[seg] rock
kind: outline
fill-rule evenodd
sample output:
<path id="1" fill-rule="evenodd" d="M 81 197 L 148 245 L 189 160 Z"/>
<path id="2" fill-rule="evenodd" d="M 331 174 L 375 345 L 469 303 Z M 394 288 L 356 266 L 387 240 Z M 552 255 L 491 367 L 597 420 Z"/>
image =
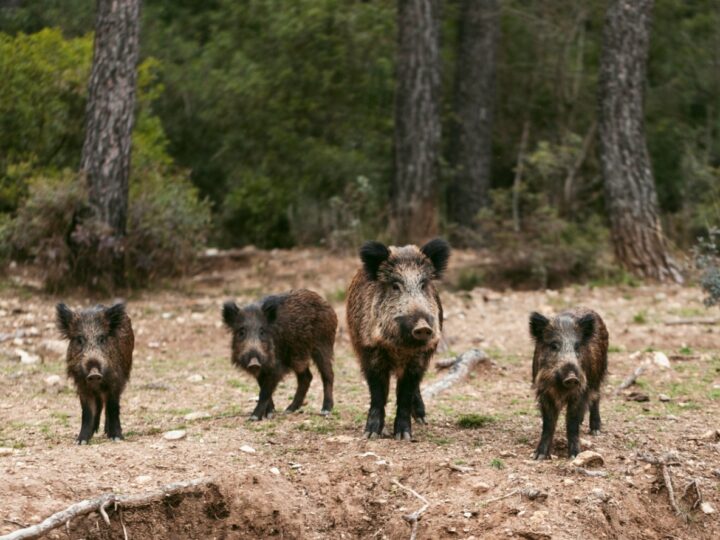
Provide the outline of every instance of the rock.
<path id="1" fill-rule="evenodd" d="M 160 343 L 156 341 L 150 341 L 152 342 L 148 342 L 148 347 L 152 349 L 156 349 L 160 348 Z"/>
<path id="2" fill-rule="evenodd" d="M 707 514 L 711 514 L 716 512 L 716 511 L 712 505 L 708 502 L 705 502 L 701 503 L 701 509 L 703 513 Z"/>
<path id="3" fill-rule="evenodd" d="M 149 482 L 152 481 L 152 477 L 148 475 L 142 475 L 135 478 L 135 482 L 140 484 L 144 484 Z"/>
<path id="4" fill-rule="evenodd" d="M 603 502 L 607 502 L 610 498 L 610 496 L 603 490 L 599 488 L 596 488 L 591 491 L 591 497 L 599 501 Z"/>
<path id="5" fill-rule="evenodd" d="M 16 348 L 14 352 L 19 359 L 21 364 L 36 364 L 40 362 L 40 357 L 36 355 L 30 353 L 20 348 Z"/>
<path id="6" fill-rule="evenodd" d="M 604 463 L 604 459 L 601 454 L 593 451 L 588 450 L 580 453 L 576 456 L 572 463 L 575 467 L 602 466 Z"/>
<path id="7" fill-rule="evenodd" d="M 0 456 L 12 455 L 14 453 L 14 449 L 9 447 L 0 447 Z"/>
<path id="8" fill-rule="evenodd" d="M 699 439 L 710 441 L 716 441 L 720 440 L 720 430 L 709 430 L 701 435 Z"/>
<path id="9" fill-rule="evenodd" d="M 645 393 L 637 391 L 634 391 L 629 393 L 626 397 L 626 401 L 646 402 L 650 401 L 649 395 Z"/>
<path id="10" fill-rule="evenodd" d="M 486 492 L 490 490 L 491 486 L 490 485 L 486 483 L 481 481 L 477 481 L 472 484 L 472 488 L 475 493 L 477 494 L 481 494 Z"/>
<path id="11" fill-rule="evenodd" d="M 280 473 L 280 472 L 279 468 L 275 467 L 271 467 L 270 470 L 271 473 L 275 475 L 279 475 Z"/>
<path id="12" fill-rule="evenodd" d="M 548 493 L 542 491 L 532 487 L 522 489 L 521 495 L 531 501 L 545 501 L 548 497 Z"/>
<path id="13" fill-rule="evenodd" d="M 62 378 L 58 375 L 50 375 L 44 379 L 45 384 L 50 387 L 57 387 L 62 385 Z"/>
<path id="14" fill-rule="evenodd" d="M 39 344 L 38 351 L 42 357 L 52 360 L 61 360 L 65 357 L 67 349 L 67 344 L 65 341 L 56 339 L 45 339 Z"/>
<path id="15" fill-rule="evenodd" d="M 198 412 L 193 412 L 189 413 L 184 416 L 184 419 L 190 421 L 208 418 L 212 417 L 209 413 L 201 411 L 196 411 Z"/>
<path id="16" fill-rule="evenodd" d="M 187 436 L 187 432 L 184 430 L 174 430 L 163 433 L 163 437 L 165 440 L 174 441 L 183 439 Z"/>
<path id="17" fill-rule="evenodd" d="M 658 397 L 659 401 L 663 402 L 667 402 L 671 401 L 671 397 L 665 394 L 659 394 Z"/>
<path id="18" fill-rule="evenodd" d="M 664 369 L 670 369 L 671 366 L 668 357 L 664 353 L 659 351 L 655 351 L 652 356 L 652 360 L 655 365 Z"/>
<path id="19" fill-rule="evenodd" d="M 593 447 L 594 445 L 592 441 L 586 439 L 580 438 L 579 440 L 581 448 L 585 449 L 589 449 Z"/>
<path id="20" fill-rule="evenodd" d="M 332 436 L 325 439 L 329 442 L 349 443 L 356 439 L 355 437 L 347 435 L 335 435 L 337 436 Z"/>
<path id="21" fill-rule="evenodd" d="M 256 453 L 256 450 L 252 447 L 248 445 L 242 445 L 239 450 L 245 453 L 249 453 L 252 454 Z"/>
<path id="22" fill-rule="evenodd" d="M 204 380 L 204 376 L 200 374 L 193 374 L 189 376 L 188 375 L 187 380 L 188 382 L 195 383 L 201 382 Z"/>

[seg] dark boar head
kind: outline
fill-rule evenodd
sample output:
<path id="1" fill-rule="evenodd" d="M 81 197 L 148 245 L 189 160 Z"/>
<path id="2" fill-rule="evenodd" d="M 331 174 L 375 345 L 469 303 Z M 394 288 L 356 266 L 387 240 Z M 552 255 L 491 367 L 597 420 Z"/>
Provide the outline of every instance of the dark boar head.
<path id="1" fill-rule="evenodd" d="M 257 376 L 262 368 L 272 368 L 275 362 L 272 332 L 278 308 L 282 302 L 281 297 L 267 297 L 261 304 L 251 304 L 242 308 L 232 301 L 227 301 L 223 307 L 223 318 L 225 325 L 232 331 L 232 343 L 231 360 L 233 364 L 244 369 Z"/>
<path id="2" fill-rule="evenodd" d="M 367 278 L 373 283 L 372 294 L 372 308 L 377 322 L 373 330 L 373 339 L 392 347 L 409 348 L 432 348 L 439 342 L 442 325 L 442 308 L 434 282 L 442 277 L 447 265 L 451 248 L 444 240 L 435 239 L 420 247 L 409 245 L 402 247 L 386 246 L 378 242 L 367 242 L 361 248 L 360 255 Z"/>

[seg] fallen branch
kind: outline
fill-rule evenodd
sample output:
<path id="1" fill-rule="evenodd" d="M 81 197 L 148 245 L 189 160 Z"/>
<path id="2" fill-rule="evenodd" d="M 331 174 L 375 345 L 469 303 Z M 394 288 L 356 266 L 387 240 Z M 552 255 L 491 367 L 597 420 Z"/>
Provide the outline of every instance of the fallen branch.
<path id="1" fill-rule="evenodd" d="M 211 478 L 201 478 L 193 480 L 168 484 L 155 491 L 133 495 L 120 495 L 113 493 L 108 493 L 92 499 L 87 499 L 74 504 L 67 508 L 50 516 L 38 524 L 21 529 L 0 537 L 0 540 L 22 540 L 39 538 L 50 531 L 67 523 L 72 519 L 97 511 L 102 515 L 105 521 L 109 526 L 110 522 L 105 509 L 109 504 L 113 503 L 118 507 L 126 507 L 139 506 L 154 502 L 187 489 L 211 484 Z"/>
<path id="2" fill-rule="evenodd" d="M 446 358 L 437 360 L 434 365 L 437 370 L 440 370 L 449 368 L 456 364 L 458 358 L 456 357 L 454 358 Z"/>
<path id="3" fill-rule="evenodd" d="M 634 384 L 639 377 L 646 371 L 650 364 L 648 362 L 644 362 L 644 363 L 637 367 L 632 374 L 625 378 L 621 384 L 616 388 L 616 393 L 626 389 Z"/>
<path id="4" fill-rule="evenodd" d="M 521 490 L 520 489 L 516 489 L 504 495 L 482 501 L 481 500 L 481 504 L 488 504 L 490 503 L 499 501 L 513 496 L 521 492 Z"/>
<path id="5" fill-rule="evenodd" d="M 692 319 L 679 319 L 664 321 L 664 324 L 669 326 L 676 325 L 713 325 L 720 324 L 720 319 L 712 318 L 696 318 Z"/>
<path id="6" fill-rule="evenodd" d="M 470 349 L 457 357 L 449 369 L 448 374 L 441 379 L 428 386 L 421 392 L 424 399 L 429 399 L 433 397 L 437 394 L 446 390 L 453 385 L 466 378 L 475 367 L 482 362 L 490 362 L 490 359 L 484 351 L 477 349 Z"/>
<path id="7" fill-rule="evenodd" d="M 668 493 L 669 501 L 672 508 L 676 515 L 680 517 L 685 521 L 689 521 L 687 515 L 679 509 L 676 501 L 674 489 L 672 484 L 672 480 L 668 466 L 672 464 L 679 464 L 676 460 L 670 461 L 670 457 L 666 456 L 662 458 L 657 458 L 653 456 L 643 454 L 639 454 L 636 459 L 655 465 L 655 466 L 660 468 L 663 479 L 663 483 Z"/>
<path id="8" fill-rule="evenodd" d="M 393 484 L 410 493 L 424 503 L 422 507 L 414 512 L 403 516 L 403 519 L 412 526 L 410 540 L 415 540 L 417 535 L 418 522 L 422 514 L 426 511 L 429 506 L 428 500 L 414 490 L 405 486 L 395 479 L 391 480 Z"/>
<path id="9" fill-rule="evenodd" d="M 585 468 L 581 467 L 575 467 L 574 470 L 578 473 L 583 474 L 590 477 L 608 477 L 608 472 L 599 470 L 589 470 Z"/>

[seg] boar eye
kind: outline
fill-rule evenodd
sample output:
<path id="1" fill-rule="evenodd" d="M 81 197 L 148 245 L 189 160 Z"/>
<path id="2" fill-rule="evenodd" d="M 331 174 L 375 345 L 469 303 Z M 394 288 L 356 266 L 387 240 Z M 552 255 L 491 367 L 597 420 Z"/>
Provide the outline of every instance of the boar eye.
<path id="1" fill-rule="evenodd" d="M 267 333 L 265 328 L 260 328 L 259 333 L 259 335 L 261 339 L 265 338 Z"/>
<path id="2" fill-rule="evenodd" d="M 85 338 L 82 336 L 76 336 L 72 338 L 74 344 L 78 346 L 83 346 L 85 343 Z"/>
<path id="3" fill-rule="evenodd" d="M 237 329 L 236 333 L 238 338 L 243 339 L 246 337 L 246 331 L 244 327 L 240 327 L 242 328 Z"/>
<path id="4" fill-rule="evenodd" d="M 555 351 L 555 352 L 559 351 L 561 347 L 559 342 L 552 342 L 550 345 L 551 350 Z"/>
<path id="5" fill-rule="evenodd" d="M 103 335 L 102 335 L 98 337 L 98 342 L 100 345 L 104 345 L 105 344 L 107 340 L 107 336 Z"/>
<path id="6" fill-rule="evenodd" d="M 393 290 L 398 291 L 402 290 L 401 289 L 401 287 L 400 282 L 396 281 L 394 281 L 393 280 L 392 285 Z"/>
<path id="7" fill-rule="evenodd" d="M 429 285 L 430 281 L 427 279 L 425 279 L 421 281 L 421 286 L 424 290 Z"/>
<path id="8" fill-rule="evenodd" d="M 574 344 L 574 349 L 576 352 L 579 351 L 580 347 L 580 342 L 578 341 L 577 340 Z"/>

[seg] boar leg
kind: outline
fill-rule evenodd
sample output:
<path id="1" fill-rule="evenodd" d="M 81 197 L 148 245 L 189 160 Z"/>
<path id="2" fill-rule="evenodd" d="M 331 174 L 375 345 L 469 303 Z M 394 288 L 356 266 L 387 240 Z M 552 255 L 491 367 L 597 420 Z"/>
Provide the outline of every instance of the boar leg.
<path id="1" fill-rule="evenodd" d="M 415 390 L 413 397 L 411 410 L 412 416 L 415 420 L 417 422 L 421 424 L 426 424 L 425 415 L 425 408 L 422 396 L 419 385 Z"/>
<path id="2" fill-rule="evenodd" d="M 394 425 L 394 434 L 396 439 L 401 440 L 411 440 L 412 436 L 411 427 L 411 414 L 413 402 L 418 391 L 422 374 L 408 366 L 397 382 L 397 410 Z"/>
<path id="3" fill-rule="evenodd" d="M 312 353 L 312 357 L 317 367 L 321 377 L 323 385 L 323 402 L 321 412 L 322 415 L 328 415 L 332 411 L 334 403 L 333 394 L 334 377 L 333 366 L 333 354 L 332 347 L 327 350 L 317 349 Z"/>
<path id="4" fill-rule="evenodd" d="M 111 394 L 107 398 L 106 406 L 105 427 L 105 433 L 108 438 L 116 441 L 123 440 L 122 430 L 120 420 L 120 412 L 119 397 Z"/>
<path id="5" fill-rule="evenodd" d="M 82 411 L 81 428 L 80 432 L 77 438 L 77 444 L 88 444 L 93 434 L 93 427 L 95 419 L 96 405 L 95 396 L 80 396 L 81 406 Z"/>
<path id="6" fill-rule="evenodd" d="M 274 410 L 274 404 L 272 398 L 273 393 L 279 381 L 277 377 L 273 375 L 267 375 L 261 374 L 258 378 L 258 382 L 260 386 L 260 391 L 258 401 L 256 406 L 249 418 L 250 421 L 258 421 L 265 417 L 271 416 Z"/>
<path id="7" fill-rule="evenodd" d="M 597 395 L 592 397 L 590 403 L 590 435 L 599 435 L 601 428 L 601 421 L 599 405 L 600 397 L 599 392 Z"/>
<path id="8" fill-rule="evenodd" d="M 558 410 L 554 400 L 546 398 L 541 398 L 540 405 L 543 423 L 541 438 L 533 458 L 537 460 L 550 459 L 553 439 L 556 427 L 558 415 Z"/>
<path id="9" fill-rule="evenodd" d="M 297 383 L 297 387 L 295 395 L 290 405 L 286 408 L 286 412 L 295 412 L 302 406 L 313 377 L 308 366 L 304 371 L 296 372 Z"/>
<path id="10" fill-rule="evenodd" d="M 587 404 L 585 395 L 569 401 L 567 409 L 566 418 L 568 453 L 571 458 L 576 456 L 580 451 L 579 435 L 580 427 L 583 421 Z"/>
<path id="11" fill-rule="evenodd" d="M 389 380 L 390 374 L 388 369 L 382 367 L 372 366 L 365 370 L 365 376 L 369 388 L 371 401 L 365 429 L 365 436 L 368 438 L 378 437 L 382 434 L 385 418 L 385 408 L 387 401 L 389 389 Z"/>

